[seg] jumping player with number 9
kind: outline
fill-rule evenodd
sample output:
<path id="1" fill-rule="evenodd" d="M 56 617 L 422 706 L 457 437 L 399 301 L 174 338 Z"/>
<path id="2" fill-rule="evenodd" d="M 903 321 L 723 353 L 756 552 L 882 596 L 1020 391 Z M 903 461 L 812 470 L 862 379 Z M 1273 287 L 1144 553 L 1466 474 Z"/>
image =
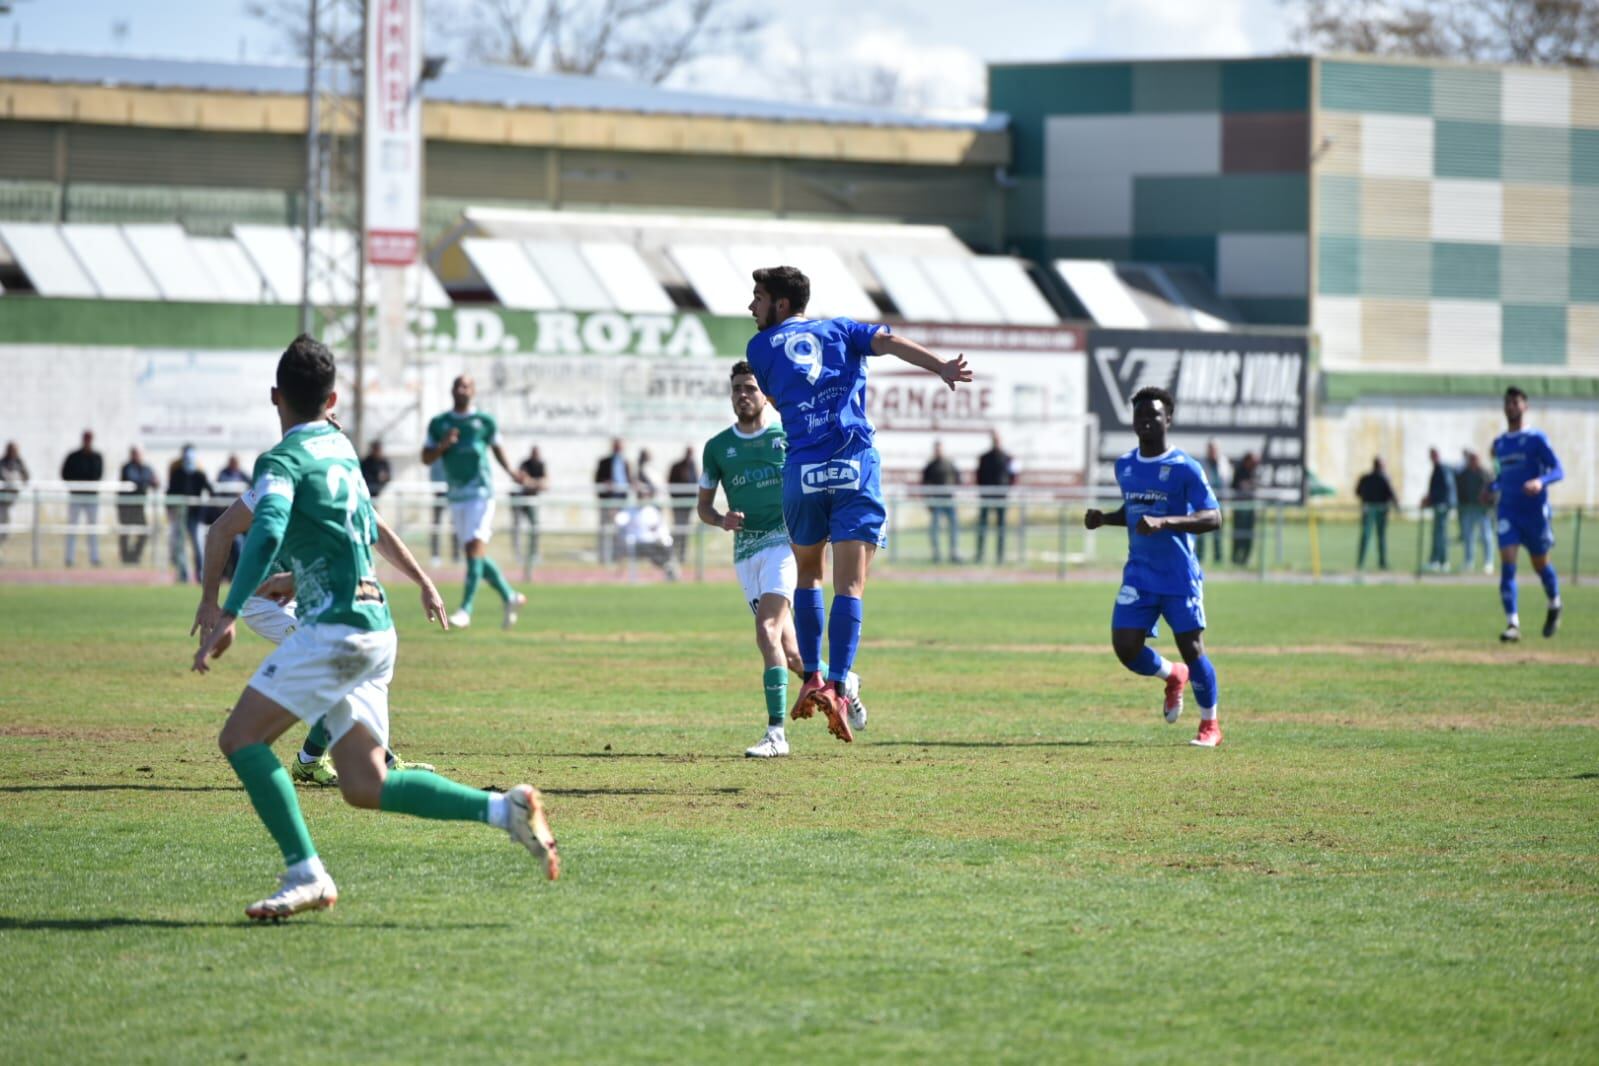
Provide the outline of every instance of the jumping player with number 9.
<path id="1" fill-rule="evenodd" d="M 808 277 L 795 267 L 779 266 L 755 270 L 751 312 L 760 331 L 747 344 L 746 356 L 761 389 L 779 411 L 788 443 L 783 480 L 783 515 L 798 569 L 794 599 L 795 629 L 806 676 L 791 716 L 804 719 L 819 710 L 826 715 L 830 731 L 842 741 L 852 741 L 846 685 L 858 646 L 863 618 L 862 599 L 870 562 L 885 538 L 886 515 L 873 427 L 865 411 L 866 358 L 887 353 L 939 376 L 952 389 L 974 378 L 962 355 L 946 361 L 918 344 L 892 334 L 887 326 L 862 324 L 847 318 L 814 320 L 803 317 L 811 293 Z M 829 624 L 828 677 L 820 675 L 824 561 L 827 544 L 832 543 L 835 594 Z"/>

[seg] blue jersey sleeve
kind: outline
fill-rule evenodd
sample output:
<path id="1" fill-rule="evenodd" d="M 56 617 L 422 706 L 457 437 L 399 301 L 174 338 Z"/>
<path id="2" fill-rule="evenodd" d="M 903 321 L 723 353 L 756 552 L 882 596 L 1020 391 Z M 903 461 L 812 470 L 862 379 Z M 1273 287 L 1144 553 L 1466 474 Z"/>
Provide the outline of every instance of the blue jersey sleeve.
<path id="1" fill-rule="evenodd" d="M 1546 436 L 1540 434 L 1539 439 L 1540 450 L 1543 454 L 1541 479 L 1546 487 L 1563 479 L 1564 471 Z"/>
<path id="2" fill-rule="evenodd" d="M 844 334 L 847 350 L 852 354 L 865 357 L 875 354 L 872 349 L 873 338 L 880 332 L 888 331 L 888 326 L 881 324 L 864 324 L 848 318 L 839 318 L 834 321 Z"/>
<path id="3" fill-rule="evenodd" d="M 1191 457 L 1186 465 L 1190 478 L 1188 489 L 1188 501 L 1195 512 L 1219 509 L 1219 504 L 1212 488 L 1209 484 L 1202 467 Z"/>

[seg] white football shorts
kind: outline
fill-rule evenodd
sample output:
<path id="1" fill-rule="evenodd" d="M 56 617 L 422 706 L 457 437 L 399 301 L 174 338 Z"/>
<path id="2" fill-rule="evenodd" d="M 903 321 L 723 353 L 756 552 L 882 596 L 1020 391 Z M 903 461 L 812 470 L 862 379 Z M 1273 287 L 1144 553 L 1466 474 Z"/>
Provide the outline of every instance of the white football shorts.
<path id="1" fill-rule="evenodd" d="M 746 601 L 754 614 L 763 595 L 770 594 L 780 595 L 792 605 L 797 581 L 797 565 L 791 549 L 787 544 L 774 544 L 743 560 L 735 562 L 734 566 Z"/>
<path id="2" fill-rule="evenodd" d="M 490 540 L 495 509 L 495 500 L 491 497 L 449 502 L 449 507 L 455 533 L 463 546 L 473 541 L 481 541 L 486 543 Z"/>
<path id="3" fill-rule="evenodd" d="M 263 661 L 248 685 L 311 725 L 322 718 L 335 744 L 358 722 L 382 745 L 388 746 L 388 692 L 395 668 L 397 641 L 394 629 L 370 631 L 344 625 L 316 624 L 299 627 Z"/>
<path id="4" fill-rule="evenodd" d="M 281 645 L 298 627 L 298 621 L 295 615 L 295 600 L 281 605 L 266 597 L 251 596 L 242 607 L 239 617 L 254 633 L 275 644 Z"/>

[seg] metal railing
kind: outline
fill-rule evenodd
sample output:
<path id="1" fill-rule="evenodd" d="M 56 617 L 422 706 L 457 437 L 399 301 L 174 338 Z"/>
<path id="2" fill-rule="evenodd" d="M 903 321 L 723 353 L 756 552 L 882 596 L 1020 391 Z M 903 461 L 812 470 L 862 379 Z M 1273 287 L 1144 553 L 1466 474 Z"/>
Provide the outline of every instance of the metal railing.
<path id="1" fill-rule="evenodd" d="M 1225 500 L 1222 530 L 1197 539 L 1207 576 L 1334 581 L 1378 573 L 1420 579 L 1498 569 L 1492 507 L 1465 517 L 1452 510 L 1443 517 L 1445 567 L 1431 568 L 1438 517 L 1431 508 L 1392 508 L 1383 519 L 1361 507 L 1321 502 L 1308 506 L 1274 500 Z M 1115 574 L 1126 558 L 1127 534 L 1121 527 L 1083 528 L 1086 508 L 1114 509 L 1120 503 L 1085 490 L 1014 488 L 1000 498 L 966 485 L 932 498 L 915 486 L 886 486 L 889 540 L 875 567 L 908 575 L 933 574 L 954 565 L 1006 574 L 1064 579 L 1076 573 Z M 91 544 L 103 567 L 173 571 L 183 578 L 195 578 L 208 522 L 235 498 L 225 493 L 201 498 L 163 494 L 129 495 L 125 484 L 110 481 L 92 486 L 42 481 L 0 493 L 0 572 L 64 566 L 70 545 L 76 565 L 90 564 Z M 490 555 L 519 572 L 582 570 L 632 581 L 678 573 L 697 580 L 730 567 L 732 537 L 698 521 L 689 485 L 676 498 L 663 489 L 645 504 L 656 506 L 672 545 L 633 542 L 621 524 L 641 502 L 635 497 L 601 502 L 591 491 L 498 496 Z M 449 568 L 459 558 L 447 502 L 434 482 L 390 484 L 375 505 L 423 563 Z M 1569 583 L 1582 577 L 1583 509 L 1556 509 L 1554 559 Z M 1464 534 L 1484 520 L 1467 567 Z"/>

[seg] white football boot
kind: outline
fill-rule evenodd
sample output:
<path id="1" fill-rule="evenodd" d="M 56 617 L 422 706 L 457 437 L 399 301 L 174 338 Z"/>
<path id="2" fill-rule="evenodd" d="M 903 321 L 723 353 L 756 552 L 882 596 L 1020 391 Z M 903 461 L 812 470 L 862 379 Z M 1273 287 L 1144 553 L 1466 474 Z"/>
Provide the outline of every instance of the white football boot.
<path id="1" fill-rule="evenodd" d="M 246 915 L 253 920 L 277 922 L 304 911 L 332 909 L 337 899 L 337 888 L 331 877 L 324 872 L 306 877 L 297 878 L 286 872 L 279 875 L 280 889 L 271 896 L 253 903 L 246 908 Z"/>
<path id="2" fill-rule="evenodd" d="M 866 730 L 868 722 L 868 710 L 859 697 L 861 681 L 857 674 L 852 671 L 847 674 L 845 682 L 845 695 L 848 705 L 848 720 L 851 728 L 855 733 Z"/>
<path id="3" fill-rule="evenodd" d="M 790 750 L 784 730 L 781 726 L 769 727 L 765 735 L 760 742 L 746 750 L 745 755 L 750 758 L 767 758 L 784 757 L 788 755 Z"/>
<path id="4" fill-rule="evenodd" d="M 556 842 L 547 820 L 540 793 L 532 785 L 522 784 L 514 787 L 504 795 L 510 808 L 507 830 L 512 839 L 522 845 L 540 861 L 547 879 L 553 881 L 559 878 L 561 865 Z"/>
<path id="5" fill-rule="evenodd" d="M 528 601 L 526 594 L 517 592 L 504 604 L 504 615 L 502 628 L 511 629 L 518 621 L 520 609 L 526 605 Z"/>
<path id="6" fill-rule="evenodd" d="M 449 621 L 451 628 L 462 629 L 469 627 L 472 621 L 472 617 L 470 613 L 463 609 L 459 609 L 449 616 Z"/>

